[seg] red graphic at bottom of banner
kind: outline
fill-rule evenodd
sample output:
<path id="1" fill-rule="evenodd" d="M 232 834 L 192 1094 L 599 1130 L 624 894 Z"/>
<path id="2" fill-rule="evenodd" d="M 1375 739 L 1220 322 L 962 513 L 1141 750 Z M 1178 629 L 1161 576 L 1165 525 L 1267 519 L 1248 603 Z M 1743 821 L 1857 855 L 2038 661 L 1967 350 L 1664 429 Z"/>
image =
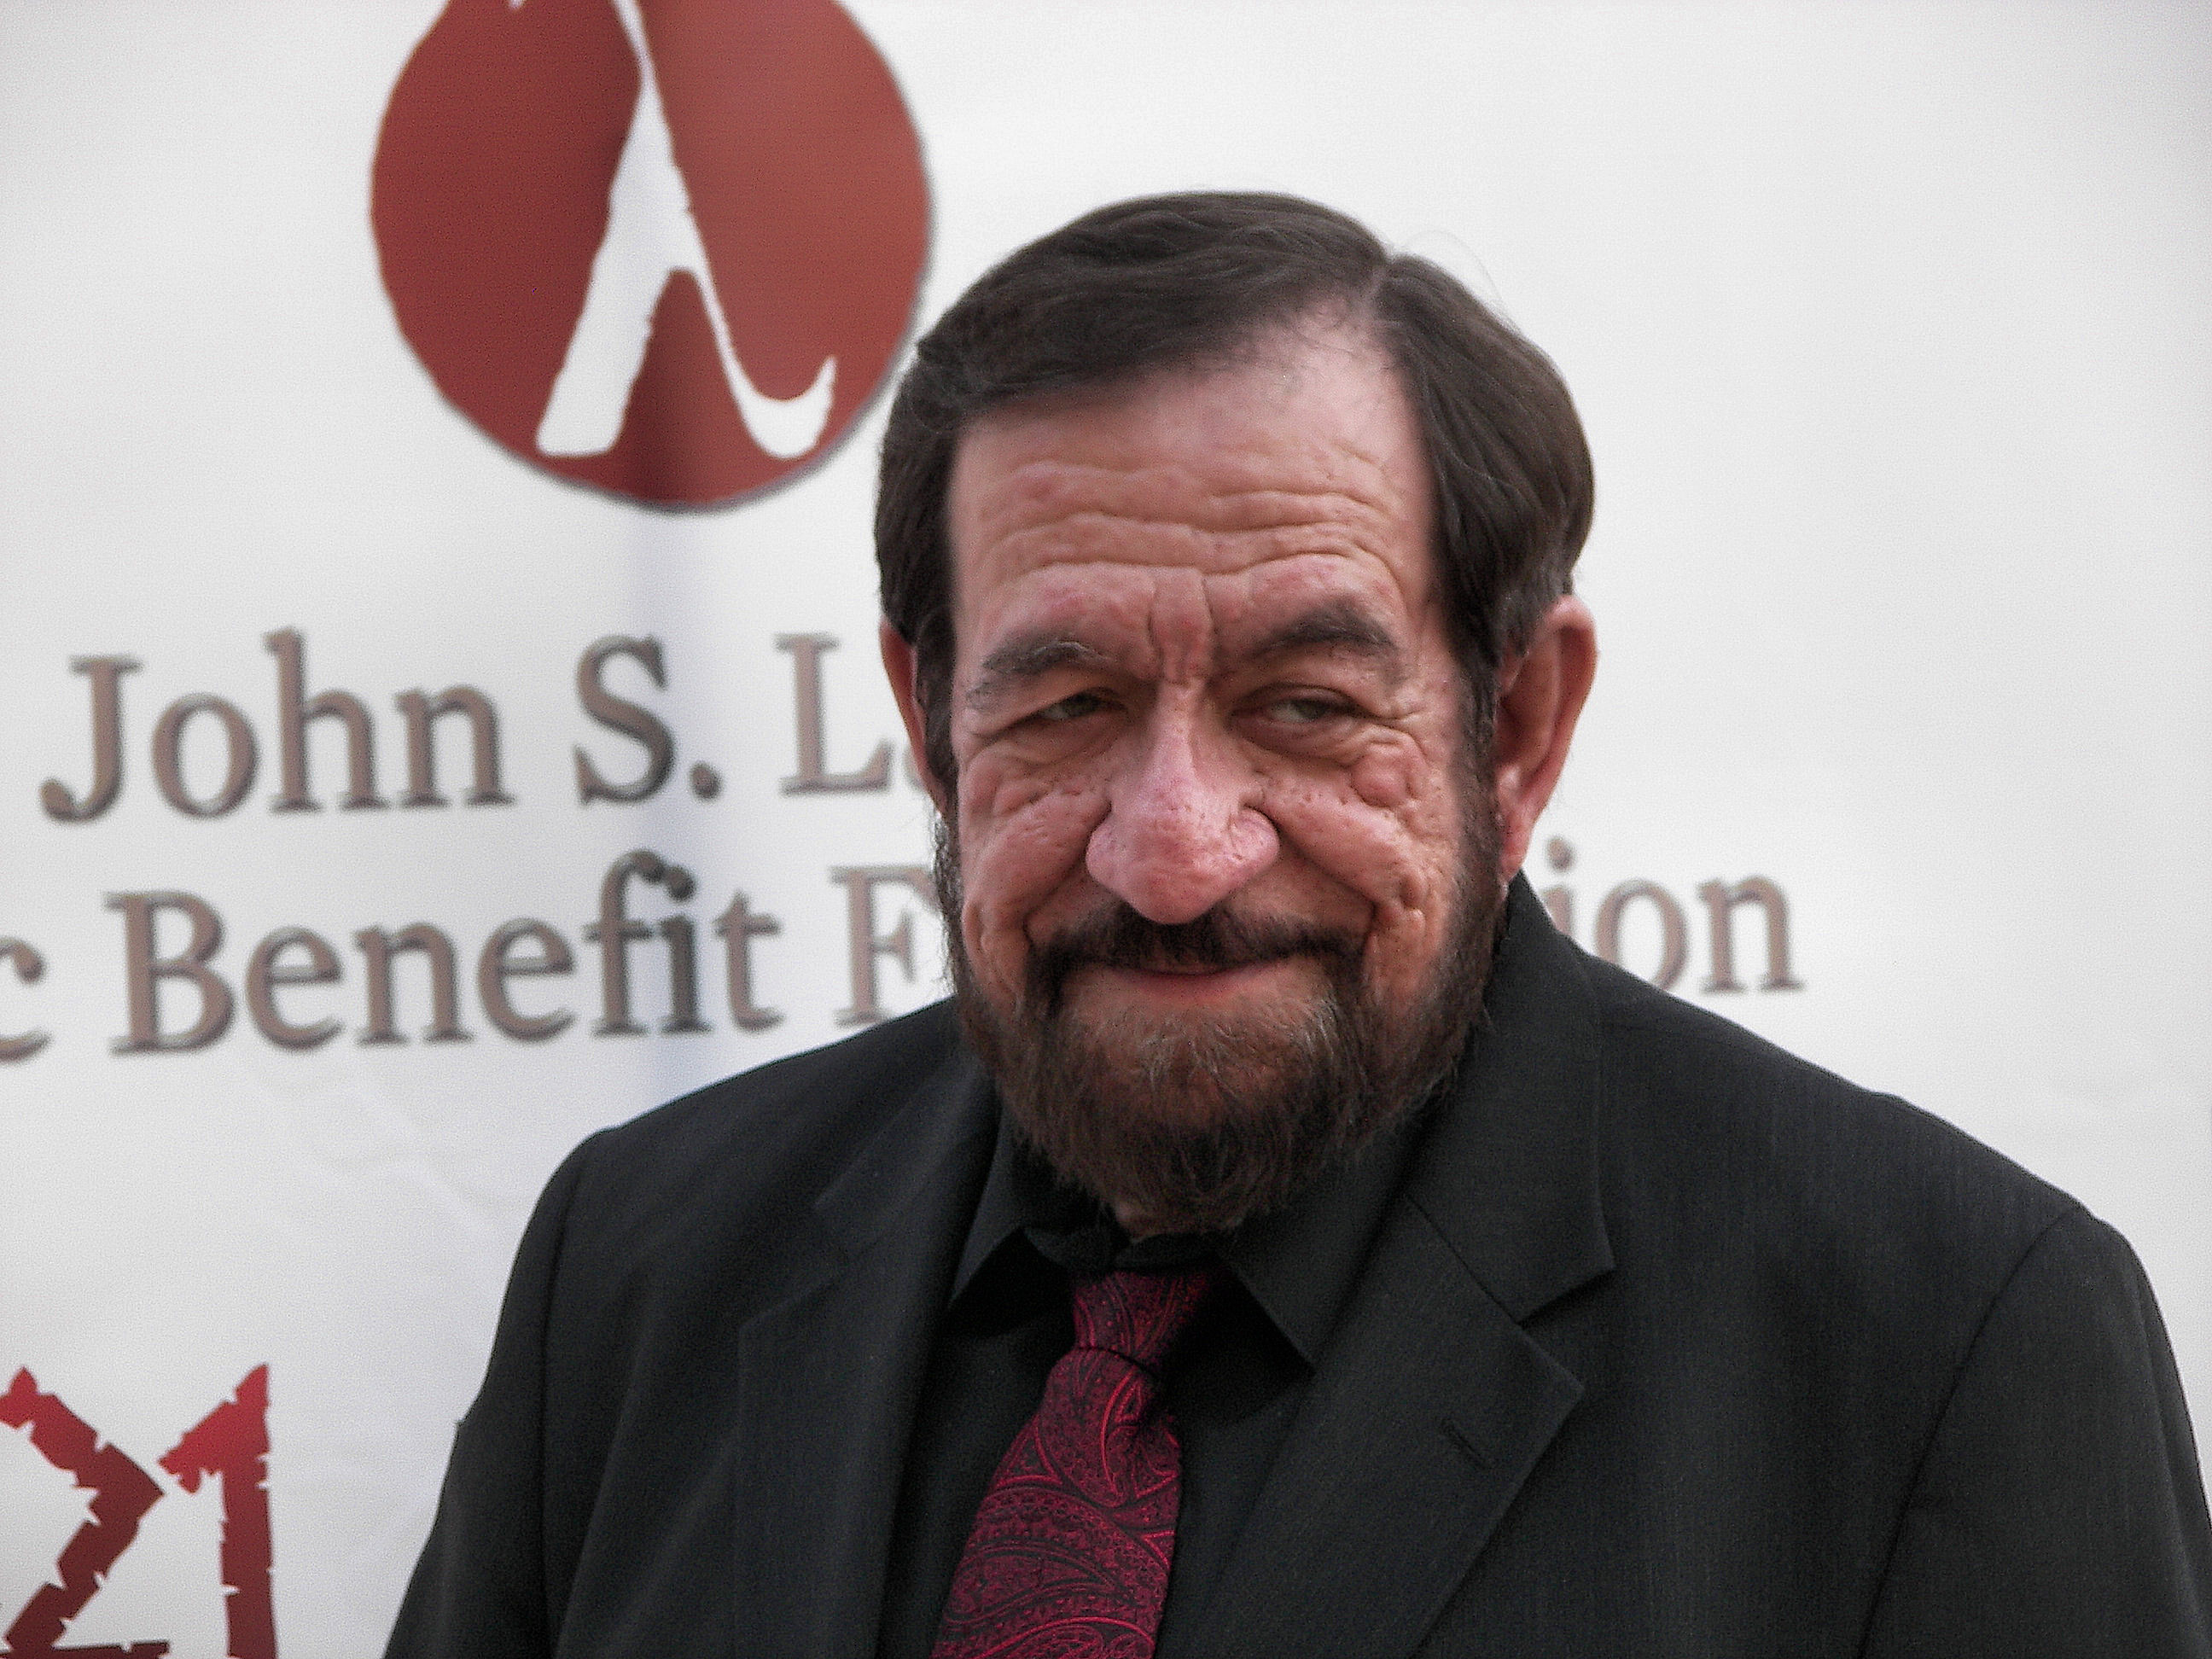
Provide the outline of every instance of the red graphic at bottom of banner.
<path id="1" fill-rule="evenodd" d="M 158 1461 L 188 1492 L 197 1492 L 203 1478 L 212 1477 L 222 1482 L 223 1498 L 222 1536 L 220 1556 L 231 1659 L 274 1659 L 276 1652 L 271 1591 L 271 1531 L 266 1480 L 270 1444 L 266 1424 L 268 1369 L 265 1364 L 246 1375 L 232 1400 L 216 1407 Z"/>
<path id="2" fill-rule="evenodd" d="M 66 1626 L 89 1601 L 112 1565 L 136 1537 L 141 1518 L 162 1494 L 155 1481 L 117 1447 L 101 1443 L 95 1431 L 56 1396 L 39 1392 L 32 1372 L 20 1369 L 0 1403 L 0 1421 L 16 1430 L 27 1428 L 32 1445 L 53 1466 L 71 1476 L 78 1487 L 92 1493 L 90 1516 L 66 1542 L 55 1565 L 59 1581 L 41 1585 L 0 1638 L 6 1653 L 18 1659 L 65 1653 L 89 1659 L 152 1659 L 168 1651 L 165 1642 L 66 1649 L 58 1647 Z"/>
<path id="3" fill-rule="evenodd" d="M 82 1611 L 137 1535 L 142 1517 L 163 1494 L 157 1482 L 118 1447 L 106 1443 L 57 1395 L 41 1393 L 31 1371 L 22 1369 L 0 1399 L 0 1424 L 27 1432 L 33 1449 L 92 1495 L 89 1516 L 67 1540 L 55 1563 L 54 1578 L 36 1591 L 0 1637 L 0 1659 L 159 1659 L 169 1651 L 166 1641 L 65 1647 L 59 1644 L 66 1627 Z M 220 1556 L 230 1659 L 276 1659 L 271 1587 L 272 1547 L 267 1487 L 267 1366 L 249 1372 L 232 1399 L 216 1407 L 158 1461 L 188 1493 L 212 1476 L 222 1487 L 222 1538 Z"/>

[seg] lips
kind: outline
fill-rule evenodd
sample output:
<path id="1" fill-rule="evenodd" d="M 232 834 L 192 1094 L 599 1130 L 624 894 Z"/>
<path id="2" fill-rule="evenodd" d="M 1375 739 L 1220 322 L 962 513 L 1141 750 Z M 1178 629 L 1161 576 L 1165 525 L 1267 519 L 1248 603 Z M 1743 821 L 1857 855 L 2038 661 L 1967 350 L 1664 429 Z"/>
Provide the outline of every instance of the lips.
<path id="1" fill-rule="evenodd" d="M 1361 941 L 1310 924 L 1247 919 L 1216 910 L 1181 924 L 1156 924 L 1120 901 L 1062 930 L 1030 953 L 1028 990 L 1033 1007 L 1056 1009 L 1068 977 L 1086 966 L 1192 979 L 1300 957 L 1320 958 L 1324 963 L 1357 961 Z"/>
<path id="2" fill-rule="evenodd" d="M 1194 976 L 1226 971 L 1235 968 L 1252 965 L 1249 961 L 1219 961 L 1196 964 L 1152 963 L 1133 964 L 1100 963 L 1096 965 L 1131 967 L 1139 971 L 1177 976 Z M 1281 960 L 1277 957 L 1260 960 Z"/>
<path id="3" fill-rule="evenodd" d="M 1096 958 L 1073 964 L 1070 973 L 1091 967 L 1158 977 L 1163 979 L 1191 981 L 1216 978 L 1256 967 L 1304 958 L 1305 953 L 1291 952 L 1260 957 L 1200 962 L 1129 961 Z"/>

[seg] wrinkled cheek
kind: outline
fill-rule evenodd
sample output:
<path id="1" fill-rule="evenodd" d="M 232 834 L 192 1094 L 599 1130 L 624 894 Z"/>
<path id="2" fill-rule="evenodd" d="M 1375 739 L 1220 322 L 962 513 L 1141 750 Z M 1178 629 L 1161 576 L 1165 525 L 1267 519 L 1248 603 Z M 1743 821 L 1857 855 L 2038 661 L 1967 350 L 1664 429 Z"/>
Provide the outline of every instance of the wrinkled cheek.
<path id="1" fill-rule="evenodd" d="M 1348 779 L 1352 791 L 1363 805 L 1374 811 L 1398 815 L 1416 805 L 1419 791 L 1416 775 L 1419 757 L 1405 747 L 1393 746 L 1365 755 L 1352 767 Z"/>
<path id="2" fill-rule="evenodd" d="M 1402 780 L 1380 806 L 1358 785 L 1348 793 L 1315 793 L 1284 807 L 1301 820 L 1297 839 L 1315 866 L 1364 900 L 1367 911 L 1364 952 L 1367 980 L 1376 994 L 1393 1001 L 1418 996 L 1447 938 L 1461 890 L 1458 866 L 1462 854 L 1456 805 L 1435 792 L 1403 787 L 1401 769 L 1391 769 Z"/>
<path id="3" fill-rule="evenodd" d="M 1379 907 L 1369 971 L 1380 991 L 1393 1000 L 1409 1006 L 1430 988 L 1437 967 L 1451 946 L 1465 906 L 1478 902 L 1479 874 L 1462 868 L 1468 852 L 1453 832 L 1441 848 L 1424 841 L 1411 852 L 1401 888 L 1408 896 L 1407 902 Z"/>
<path id="4" fill-rule="evenodd" d="M 960 852 L 963 882 L 962 936 L 984 989 L 1001 1006 L 1010 1006 L 1024 980 L 1034 918 L 1081 874 L 1088 837 L 1103 812 L 1096 798 L 1084 793 L 1056 790 L 1037 792 L 977 789 L 972 796 L 963 790 Z"/>
<path id="5" fill-rule="evenodd" d="M 1401 907 L 1377 913 L 1377 925 L 1368 939 L 1366 969 L 1370 983 L 1388 1006 L 1402 1008 L 1418 1002 L 1443 946 L 1449 901 L 1444 899 L 1418 910 Z"/>

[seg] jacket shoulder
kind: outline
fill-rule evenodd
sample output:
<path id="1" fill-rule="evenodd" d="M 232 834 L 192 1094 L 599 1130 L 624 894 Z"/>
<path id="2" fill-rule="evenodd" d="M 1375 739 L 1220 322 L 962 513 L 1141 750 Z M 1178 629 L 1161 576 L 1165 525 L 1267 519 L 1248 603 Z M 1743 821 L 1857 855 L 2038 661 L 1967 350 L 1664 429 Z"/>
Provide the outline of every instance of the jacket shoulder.
<path id="1" fill-rule="evenodd" d="M 1600 1036 L 1605 1130 L 1630 1212 L 1650 1206 L 1715 1238 L 1764 1239 L 1768 1260 L 1854 1277 L 1874 1274 L 1899 1288 L 1930 1278 L 1992 1291 L 2048 1228 L 2081 1206 L 2069 1196 L 1936 1115 L 1897 1097 L 1861 1087 L 1607 963 L 1584 957 Z"/>
<path id="2" fill-rule="evenodd" d="M 888 1118 L 920 1083 L 962 1051 L 957 1021 L 950 1002 L 939 1002 L 842 1040 L 733 1074 L 646 1112 L 597 1136 L 599 1157 L 605 1159 L 649 1159 L 665 1154 L 690 1160 L 732 1140 L 742 1141 L 747 1157 L 769 1158 L 824 1133 L 843 1139 Z"/>
<path id="3" fill-rule="evenodd" d="M 749 1259 L 765 1260 L 801 1230 L 811 1206 L 873 1144 L 891 1140 L 917 1150 L 933 1140 L 939 1109 L 955 1110 L 975 1070 L 950 1005 L 940 1003 L 838 1042 L 724 1079 L 592 1136 L 570 1156 L 569 1247 L 607 1250 L 634 1261 L 653 1259 L 666 1249 L 670 1263 L 693 1255 L 708 1240 L 723 1239 Z"/>

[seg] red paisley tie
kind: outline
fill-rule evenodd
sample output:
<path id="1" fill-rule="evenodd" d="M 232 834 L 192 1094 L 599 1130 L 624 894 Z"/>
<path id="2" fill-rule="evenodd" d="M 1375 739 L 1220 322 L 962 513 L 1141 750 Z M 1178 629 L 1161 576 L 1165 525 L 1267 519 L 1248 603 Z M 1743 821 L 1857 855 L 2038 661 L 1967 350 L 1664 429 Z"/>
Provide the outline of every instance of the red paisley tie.
<path id="1" fill-rule="evenodd" d="M 1214 1289 L 1221 1270 L 1210 1265 L 1166 1272 L 1124 1271 L 1074 1281 L 1074 1344 L 1049 1372 L 1039 1407 L 1002 1457 L 981 1504 L 951 1586 L 932 1659 L 1151 1659 L 1171 1566 L 1181 1493 L 1180 1447 L 1170 1416 L 1158 1407 L 1162 1361 Z"/>

